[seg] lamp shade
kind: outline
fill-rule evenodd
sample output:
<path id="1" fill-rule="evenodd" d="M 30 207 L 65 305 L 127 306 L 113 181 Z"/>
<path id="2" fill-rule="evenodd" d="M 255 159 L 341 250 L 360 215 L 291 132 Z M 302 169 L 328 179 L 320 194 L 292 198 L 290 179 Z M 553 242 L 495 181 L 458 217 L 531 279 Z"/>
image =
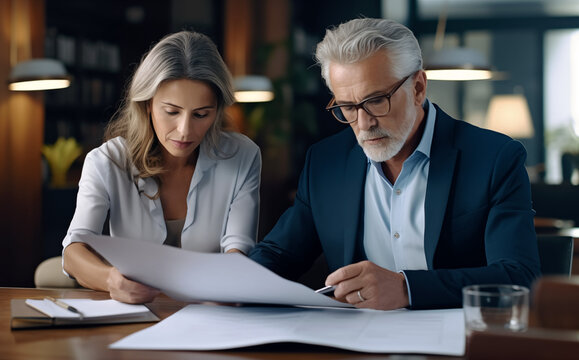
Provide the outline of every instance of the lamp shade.
<path id="1" fill-rule="evenodd" d="M 30 91 L 47 90 L 65 88 L 70 85 L 70 77 L 67 73 L 64 66 L 61 62 L 54 59 L 42 58 L 44 59 L 34 59 L 21 62 L 17 64 L 13 67 L 8 79 L 9 89 L 13 91 Z"/>
<path id="2" fill-rule="evenodd" d="M 235 98 L 237 102 L 267 102 L 273 100 L 274 97 L 273 86 L 270 80 L 266 76 L 249 75 L 237 77 L 234 80 Z"/>
<path id="3" fill-rule="evenodd" d="M 433 53 L 431 57 L 427 59 L 425 69 L 428 80 L 466 81 L 469 80 L 484 80 L 493 78 L 493 73 L 484 56 L 474 49 L 458 47 L 439 50 Z"/>
<path id="4" fill-rule="evenodd" d="M 486 125 L 488 129 L 503 133 L 513 138 L 532 138 L 534 135 L 534 129 L 527 102 L 525 98 L 522 94 L 512 94 L 508 95 L 495 95 L 491 100 L 487 114 Z"/>

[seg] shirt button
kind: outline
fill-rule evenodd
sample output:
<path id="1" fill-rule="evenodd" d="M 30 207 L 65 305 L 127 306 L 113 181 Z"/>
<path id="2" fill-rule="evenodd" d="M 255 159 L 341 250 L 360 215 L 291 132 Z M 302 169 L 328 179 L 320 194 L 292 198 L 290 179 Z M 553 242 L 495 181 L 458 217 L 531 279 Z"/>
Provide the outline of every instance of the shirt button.
<path id="1" fill-rule="evenodd" d="M 394 236 L 397 240 L 400 236 L 398 232 L 397 231 L 395 234 L 394 232 Z"/>
<path id="2" fill-rule="evenodd" d="M 395 195 L 400 195 L 402 191 L 400 190 L 402 189 L 396 189 L 395 193 L 397 194 Z"/>

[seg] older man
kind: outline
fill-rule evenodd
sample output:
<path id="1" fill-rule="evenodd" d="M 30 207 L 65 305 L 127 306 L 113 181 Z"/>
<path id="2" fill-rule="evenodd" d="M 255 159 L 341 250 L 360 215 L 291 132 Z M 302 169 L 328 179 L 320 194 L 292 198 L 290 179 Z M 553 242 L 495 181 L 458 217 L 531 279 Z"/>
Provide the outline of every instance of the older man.
<path id="1" fill-rule="evenodd" d="M 379 309 L 461 307 L 461 288 L 469 284 L 504 283 L 529 286 L 540 273 L 529 181 L 524 165 L 527 152 L 520 143 L 504 135 L 475 127 L 452 118 L 426 99 L 427 79 L 422 67 L 421 49 L 409 28 L 390 20 L 365 18 L 352 20 L 328 31 L 317 47 L 316 55 L 323 77 L 334 96 L 327 107 L 335 119 L 351 127 L 312 146 L 307 155 L 294 205 L 285 212 L 271 232 L 250 253 L 251 258 L 284 277 L 295 279 L 309 268 L 314 260 L 323 252 L 333 273 L 327 277 L 326 284 L 335 286 L 334 297 L 359 307 Z"/>

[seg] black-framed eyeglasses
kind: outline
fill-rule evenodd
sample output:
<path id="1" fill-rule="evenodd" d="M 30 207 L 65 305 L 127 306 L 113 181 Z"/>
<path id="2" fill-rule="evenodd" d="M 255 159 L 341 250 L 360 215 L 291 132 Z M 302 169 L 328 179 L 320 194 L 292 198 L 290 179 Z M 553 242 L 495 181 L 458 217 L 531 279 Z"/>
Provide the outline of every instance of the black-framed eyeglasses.
<path id="1" fill-rule="evenodd" d="M 391 109 L 391 98 L 394 94 L 415 72 L 401 79 L 390 92 L 369 97 L 356 104 L 349 104 L 335 105 L 335 97 L 333 97 L 326 107 L 339 122 L 349 124 L 357 121 L 358 115 L 358 110 L 361 108 L 365 110 L 370 116 L 378 117 L 387 115 Z"/>

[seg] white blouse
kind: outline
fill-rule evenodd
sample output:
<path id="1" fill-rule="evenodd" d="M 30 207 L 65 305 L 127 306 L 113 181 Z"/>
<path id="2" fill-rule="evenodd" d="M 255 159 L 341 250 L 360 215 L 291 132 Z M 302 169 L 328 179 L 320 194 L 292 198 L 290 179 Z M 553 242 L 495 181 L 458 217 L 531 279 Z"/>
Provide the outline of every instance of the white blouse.
<path id="1" fill-rule="evenodd" d="M 255 244 L 257 235 L 261 162 L 261 156 L 258 146 L 245 136 L 237 133 L 224 133 L 220 142 L 220 155 L 215 155 L 203 141 L 200 147 L 199 155 L 187 197 L 187 212 L 181 236 L 181 247 L 188 250 L 203 252 L 225 252 L 231 249 L 238 249 L 247 254 Z M 101 234 L 107 214 L 110 210 L 109 228 L 111 236 L 129 238 L 162 244 L 168 235 L 160 198 L 152 200 L 145 195 L 154 196 L 159 188 L 152 178 L 133 180 L 123 166 L 126 160 L 126 151 L 124 139 L 119 137 L 110 140 L 88 153 L 84 162 L 77 197 L 76 210 L 63 243 L 63 249 L 73 242 L 78 241 L 77 234 Z"/>

